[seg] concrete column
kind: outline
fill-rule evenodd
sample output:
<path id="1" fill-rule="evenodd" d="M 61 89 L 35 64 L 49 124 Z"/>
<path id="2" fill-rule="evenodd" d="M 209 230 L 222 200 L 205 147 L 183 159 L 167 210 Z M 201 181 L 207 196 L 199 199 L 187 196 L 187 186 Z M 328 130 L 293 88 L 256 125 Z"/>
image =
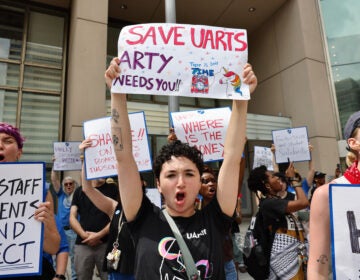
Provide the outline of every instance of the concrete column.
<path id="1" fill-rule="evenodd" d="M 70 31 L 69 38 L 67 79 L 65 111 L 65 141 L 71 141 L 82 140 L 83 135 L 82 130 L 83 121 L 106 116 L 104 71 L 106 67 L 107 37 L 108 7 L 108 0 L 73 0 L 71 10 Z"/>

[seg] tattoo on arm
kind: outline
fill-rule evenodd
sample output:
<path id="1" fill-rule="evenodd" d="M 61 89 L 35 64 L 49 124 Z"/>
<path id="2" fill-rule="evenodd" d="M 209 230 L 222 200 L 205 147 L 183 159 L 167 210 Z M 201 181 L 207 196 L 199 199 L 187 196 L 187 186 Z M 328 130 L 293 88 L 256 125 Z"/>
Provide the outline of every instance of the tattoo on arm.
<path id="1" fill-rule="evenodd" d="M 115 128 L 117 131 L 118 129 L 118 133 L 113 135 L 112 138 L 115 149 L 118 150 L 122 151 L 123 149 L 123 144 L 122 139 L 121 128 Z M 113 129 L 114 131 L 114 127 Z"/>
<path id="2" fill-rule="evenodd" d="M 320 256 L 317 260 L 318 263 L 324 264 L 328 264 L 328 259 L 326 255 L 320 255 Z"/>
<path id="3" fill-rule="evenodd" d="M 119 119 L 119 114 L 117 110 L 116 109 L 112 109 L 112 113 L 111 114 L 112 120 L 116 123 L 118 123 Z"/>

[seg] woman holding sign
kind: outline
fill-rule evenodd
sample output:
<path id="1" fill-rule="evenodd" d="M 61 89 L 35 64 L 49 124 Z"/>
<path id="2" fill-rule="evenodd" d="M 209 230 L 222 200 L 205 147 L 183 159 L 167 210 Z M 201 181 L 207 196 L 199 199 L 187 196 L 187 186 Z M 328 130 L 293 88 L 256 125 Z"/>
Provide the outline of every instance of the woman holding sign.
<path id="1" fill-rule="evenodd" d="M 134 263 L 135 249 L 126 225 L 124 221 L 121 204 L 117 201 L 103 194 L 96 188 L 91 185 L 91 181 L 86 180 L 85 170 L 83 163 L 82 172 L 82 190 L 96 207 L 107 215 L 111 221 L 110 223 L 109 236 L 108 242 L 104 258 L 103 270 L 107 272 L 109 280 L 134 280 L 133 271 Z M 86 139 L 80 144 L 79 149 L 82 150 L 92 147 L 92 139 Z M 113 253 L 118 251 L 122 252 L 119 256 Z"/>
<path id="2" fill-rule="evenodd" d="M 52 279 L 55 273 L 51 265 L 51 255 L 57 254 L 60 243 L 60 237 L 54 217 L 53 208 L 53 203 L 52 198 L 49 192 L 47 192 L 46 201 L 39 203 L 38 207 L 35 211 L 34 217 L 38 222 L 43 222 L 44 226 L 43 249 L 45 253 L 42 265 L 43 270 L 41 276 L 37 277 L 25 277 L 25 279 Z M 5 162 L 15 162 L 20 160 L 22 153 L 23 144 L 25 140 L 16 127 L 6 123 L 0 123 L 0 163 Z M 50 274 L 52 278 L 48 278 Z M 45 258 L 49 256 L 49 259 Z"/>
<path id="3" fill-rule="evenodd" d="M 270 279 L 285 279 L 298 280 L 306 279 L 306 245 L 304 241 L 304 232 L 302 226 L 294 214 L 295 212 L 308 207 L 308 201 L 302 188 L 300 183 L 291 182 L 296 194 L 296 200 L 283 199 L 277 195 L 284 188 L 279 177 L 262 165 L 253 169 L 250 173 L 248 179 L 248 186 L 250 190 L 255 193 L 259 200 L 259 208 L 256 221 L 264 230 L 263 239 L 257 240 L 261 246 L 266 265 L 262 266 L 252 266 L 248 262 L 248 270 L 251 275 L 263 266 L 265 275 Z M 291 162 L 288 169 L 288 175 L 294 176 L 294 167 Z M 262 279 L 257 277 L 254 279 Z"/>
<path id="4" fill-rule="evenodd" d="M 143 193 L 136 163 L 132 151 L 132 137 L 127 108 L 126 94 L 112 94 L 111 98 L 112 116 L 111 124 L 114 149 L 117 157 L 120 195 L 125 216 L 136 247 L 135 276 L 136 280 L 149 279 L 187 279 L 190 265 L 185 265 L 189 259 L 180 248 L 167 219 L 174 221 L 181 234 L 177 234 L 178 237 L 182 236 L 196 264 L 195 272 L 189 273 L 192 277 L 196 274 L 194 279 L 225 279 L 222 249 L 224 237 L 224 224 L 230 224 L 235 210 L 241 157 L 245 142 L 247 106 L 248 101 L 242 100 L 233 101 L 232 112 L 225 141 L 224 154 L 224 160 L 219 173 L 217 195 L 207 207 L 200 211 L 195 211 L 194 206 L 196 198 L 201 186 L 201 176 L 203 168 L 202 154 L 195 148 L 183 143 L 176 141 L 163 146 L 153 165 L 158 190 L 163 195 L 165 206 L 163 211 L 151 203 Z M 105 73 L 107 85 L 111 87 L 111 82 L 120 74 L 119 59 L 115 57 Z M 250 65 L 246 64 L 243 71 L 243 82 L 250 85 L 250 92 L 253 92 L 257 84 L 257 79 Z"/>

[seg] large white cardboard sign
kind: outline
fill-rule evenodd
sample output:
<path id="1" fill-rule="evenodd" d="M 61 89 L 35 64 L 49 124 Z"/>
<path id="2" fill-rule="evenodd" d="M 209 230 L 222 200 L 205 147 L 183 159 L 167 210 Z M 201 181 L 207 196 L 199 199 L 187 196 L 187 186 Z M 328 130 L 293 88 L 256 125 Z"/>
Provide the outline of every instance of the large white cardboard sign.
<path id="1" fill-rule="evenodd" d="M 0 278 L 6 276 L 8 277 L 38 275 L 42 272 L 43 231 L 43 227 L 42 223 L 34 219 L 34 213 L 40 202 L 44 201 L 45 187 L 45 163 L 27 163 L 4 163 L 0 164 Z"/>
<path id="2" fill-rule="evenodd" d="M 84 150 L 86 177 L 88 180 L 92 179 L 116 176 L 117 174 L 117 164 L 112 141 L 111 132 L 110 117 L 105 117 L 84 122 L 84 135 L 85 139 L 90 138 L 92 141 L 92 146 Z M 146 171 L 151 170 L 151 159 L 147 134 L 146 122 L 145 121 L 145 116 L 143 112 L 138 112 L 134 113 L 130 113 L 129 116 L 131 128 L 133 145 L 133 154 L 138 167 L 139 171 Z"/>
<path id="3" fill-rule="evenodd" d="M 273 167 L 272 157 L 273 155 L 270 148 L 266 147 L 254 146 L 254 157 L 253 168 L 259 167 L 259 166 L 263 165 L 267 167 L 267 170 L 273 171 L 274 170 Z"/>
<path id="4" fill-rule="evenodd" d="M 79 147 L 80 143 L 82 142 L 54 142 L 54 154 L 55 160 L 53 164 L 54 171 L 80 170 L 81 170 L 82 163 L 80 157 L 81 153 Z"/>
<path id="5" fill-rule="evenodd" d="M 157 188 L 146 188 L 146 196 L 149 198 L 151 202 L 160 208 L 161 208 L 162 203 L 161 202 L 161 195 Z"/>
<path id="6" fill-rule="evenodd" d="M 307 127 L 296 127 L 298 128 L 293 128 L 278 130 L 273 130 L 272 133 L 273 142 L 275 146 L 275 157 L 276 163 L 292 162 L 307 161 L 311 159 L 309 148 L 308 138 Z"/>
<path id="7" fill-rule="evenodd" d="M 144 94 L 224 99 L 250 99 L 249 87 L 242 82 L 243 67 L 247 63 L 248 53 L 247 32 L 243 29 L 236 29 L 199 25 L 164 23 L 156 24 L 152 23 L 126 26 L 122 28 L 118 41 L 118 56 L 120 60 L 121 75 L 113 81 L 112 92 L 120 93 Z"/>
<path id="8" fill-rule="evenodd" d="M 330 184 L 329 191 L 330 217 L 331 226 L 332 258 L 333 278 L 334 280 L 351 279 L 359 279 L 360 275 L 360 206 L 359 202 L 360 192 L 360 185 L 350 185 Z"/>
<path id="9" fill-rule="evenodd" d="M 223 151 L 226 132 L 230 118 L 231 112 L 229 107 L 222 108 L 177 112 L 171 112 L 171 119 L 177 138 L 183 142 L 187 142 L 190 145 L 195 146 L 203 153 L 204 161 L 207 162 L 221 160 L 223 159 Z"/>

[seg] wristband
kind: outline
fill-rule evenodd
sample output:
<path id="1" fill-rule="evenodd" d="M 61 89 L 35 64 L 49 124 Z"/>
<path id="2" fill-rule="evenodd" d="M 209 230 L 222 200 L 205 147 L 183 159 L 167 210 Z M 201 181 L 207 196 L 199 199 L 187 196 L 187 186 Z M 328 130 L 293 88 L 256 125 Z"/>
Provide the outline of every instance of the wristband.
<path id="1" fill-rule="evenodd" d="M 66 280 L 66 277 L 62 274 L 57 274 L 53 277 L 63 280 Z"/>
<path id="2" fill-rule="evenodd" d="M 299 184 L 292 185 L 293 188 L 300 187 L 303 185 L 301 183 L 297 183 Z"/>

